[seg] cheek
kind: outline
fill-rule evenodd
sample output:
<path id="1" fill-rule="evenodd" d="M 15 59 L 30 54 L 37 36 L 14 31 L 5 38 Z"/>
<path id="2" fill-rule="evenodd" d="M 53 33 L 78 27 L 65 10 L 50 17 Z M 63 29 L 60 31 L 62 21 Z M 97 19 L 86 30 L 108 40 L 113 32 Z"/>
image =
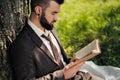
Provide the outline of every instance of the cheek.
<path id="1" fill-rule="evenodd" d="M 53 16 L 51 15 L 47 16 L 46 17 L 47 20 L 50 24 L 53 20 Z"/>

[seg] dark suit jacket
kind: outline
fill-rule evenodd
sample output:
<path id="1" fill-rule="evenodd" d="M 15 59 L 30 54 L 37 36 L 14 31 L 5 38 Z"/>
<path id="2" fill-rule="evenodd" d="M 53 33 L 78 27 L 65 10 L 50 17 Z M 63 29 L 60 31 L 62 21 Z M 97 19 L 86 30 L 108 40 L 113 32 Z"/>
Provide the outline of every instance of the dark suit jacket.
<path id="1" fill-rule="evenodd" d="M 42 41 L 36 34 L 28 24 L 26 24 L 23 29 L 17 37 L 10 46 L 9 51 L 9 52 L 11 63 L 13 70 L 15 80 L 33 80 L 37 79 L 42 80 L 64 80 L 63 72 L 62 71 L 60 67 L 56 64 L 51 55 L 49 51 L 45 45 L 44 45 Z M 61 51 L 65 62 L 68 63 L 69 63 L 69 59 L 66 57 L 65 53 L 60 44 L 59 43 Z"/>

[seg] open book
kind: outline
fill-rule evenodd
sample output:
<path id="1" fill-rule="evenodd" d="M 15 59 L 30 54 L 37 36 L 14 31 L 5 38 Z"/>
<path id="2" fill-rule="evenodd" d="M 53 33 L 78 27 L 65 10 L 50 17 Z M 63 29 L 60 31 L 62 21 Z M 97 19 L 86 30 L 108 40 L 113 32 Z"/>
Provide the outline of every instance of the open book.
<path id="1" fill-rule="evenodd" d="M 81 49 L 75 53 L 76 57 L 79 57 L 81 59 L 73 63 L 70 63 L 70 67 L 71 67 L 83 61 L 86 61 L 92 58 L 101 53 L 100 46 L 99 48 L 99 43 L 98 39 L 96 39 L 94 40 L 86 46 Z"/>

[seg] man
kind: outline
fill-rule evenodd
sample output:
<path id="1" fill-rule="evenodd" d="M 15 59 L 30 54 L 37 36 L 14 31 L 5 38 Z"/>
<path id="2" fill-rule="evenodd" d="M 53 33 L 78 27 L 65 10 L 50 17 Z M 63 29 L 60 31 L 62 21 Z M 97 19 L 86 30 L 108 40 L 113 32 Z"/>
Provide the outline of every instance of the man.
<path id="1" fill-rule="evenodd" d="M 67 58 L 65 53 L 58 40 L 52 30 L 54 22 L 56 22 L 58 18 L 58 14 L 60 10 L 60 4 L 61 4 L 65 1 L 63 0 L 31 0 L 31 14 L 27 24 L 23 27 L 23 29 L 17 37 L 10 46 L 9 51 L 10 58 L 13 71 L 15 80 L 65 80 L 69 79 L 74 80 L 72 79 L 79 80 L 91 80 L 91 76 L 87 73 L 78 72 L 80 68 L 84 63 L 84 62 L 78 64 L 72 67 L 69 66 L 69 63 L 73 63 L 75 61 L 79 59 L 77 58 L 75 58 L 71 59 Z M 52 48 L 50 41 L 47 39 L 45 39 L 49 36 L 50 36 L 52 41 L 53 42 L 55 47 L 57 52 L 53 52 L 55 48 Z M 58 62 L 55 58 L 55 55 L 58 51 L 59 55 L 58 57 L 59 61 Z"/>

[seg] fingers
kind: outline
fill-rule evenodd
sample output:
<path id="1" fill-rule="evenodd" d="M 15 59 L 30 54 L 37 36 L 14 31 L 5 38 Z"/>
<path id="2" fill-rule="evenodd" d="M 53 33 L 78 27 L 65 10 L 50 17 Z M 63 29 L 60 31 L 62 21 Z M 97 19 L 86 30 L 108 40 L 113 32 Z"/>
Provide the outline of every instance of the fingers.
<path id="1" fill-rule="evenodd" d="M 74 62 L 80 59 L 77 57 L 75 57 L 71 59 L 70 62 Z"/>
<path id="2" fill-rule="evenodd" d="M 71 64 L 74 64 L 74 62 L 71 62 L 71 63 L 67 65 L 63 68 L 63 72 L 65 77 L 65 79 L 67 79 L 71 78 L 76 75 L 76 74 L 79 70 L 81 67 L 85 62 L 82 62 L 75 65 L 71 67 Z"/>
<path id="3" fill-rule="evenodd" d="M 79 63 L 72 67 L 75 69 L 79 70 L 85 62 L 80 62 L 82 63 Z"/>

